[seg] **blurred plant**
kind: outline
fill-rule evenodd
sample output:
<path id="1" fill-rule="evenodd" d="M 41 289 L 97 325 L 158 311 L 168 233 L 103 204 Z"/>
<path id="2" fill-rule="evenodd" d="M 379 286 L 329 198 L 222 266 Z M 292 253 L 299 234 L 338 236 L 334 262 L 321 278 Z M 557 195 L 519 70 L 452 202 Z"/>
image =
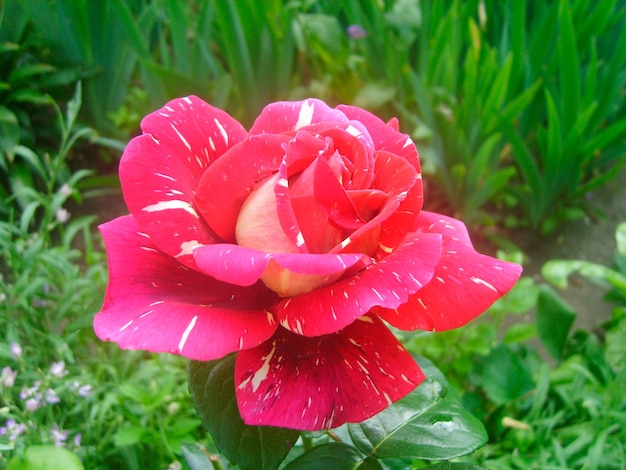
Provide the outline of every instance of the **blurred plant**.
<path id="1" fill-rule="evenodd" d="M 7 2 L 5 10 L 5 21 L 19 22 L 28 26 L 33 41 L 44 46 L 48 53 L 49 63 L 54 66 L 77 71 L 84 80 L 84 102 L 83 114 L 91 125 L 101 133 L 111 136 L 119 136 L 107 120 L 108 113 L 118 107 L 123 101 L 136 66 L 137 57 L 128 50 L 128 44 L 132 37 L 125 24 L 124 15 L 131 11 L 139 15 L 148 2 L 141 0 L 118 2 L 97 2 L 60 0 L 53 2 L 42 0 L 34 0 L 27 2 Z"/>
<path id="2" fill-rule="evenodd" d="M 611 0 L 605 0 L 591 4 L 583 0 L 562 0 L 532 5 L 515 2 L 487 2 L 487 21 L 493 23 L 488 34 L 501 51 L 510 50 L 513 60 L 508 97 L 515 97 L 540 80 L 541 89 L 526 106 L 518 120 L 500 120 L 499 128 L 511 146 L 511 156 L 520 172 L 513 191 L 517 207 L 524 215 L 532 228 L 548 234 L 563 220 L 581 217 L 588 206 L 586 195 L 616 174 L 623 164 L 626 147 L 626 102 L 623 91 L 626 81 L 626 6 Z"/>
<path id="3" fill-rule="evenodd" d="M 559 288 L 566 288 L 568 284 L 567 278 L 575 274 L 580 275 L 604 288 L 609 289 L 606 299 L 616 304 L 613 310 L 612 319 L 602 326 L 606 332 L 604 336 L 605 346 L 605 360 L 613 368 L 620 371 L 624 369 L 624 357 L 626 357 L 626 221 L 618 225 L 615 235 L 617 248 L 614 268 L 583 260 L 551 260 L 542 267 L 542 274 L 544 278 Z"/>
<path id="4" fill-rule="evenodd" d="M 489 432 L 489 443 L 461 461 L 483 466 L 490 469 L 597 468 L 620 468 L 625 465 L 626 401 L 623 391 L 626 386 L 626 369 L 623 364 L 626 347 L 626 224 L 621 223 L 616 232 L 617 244 L 616 269 L 580 260 L 556 260 L 546 263 L 542 271 L 545 278 L 559 287 L 565 287 L 567 277 L 576 273 L 611 289 L 606 297 L 616 303 L 611 319 L 600 326 L 600 334 L 580 330 L 570 333 L 577 313 L 552 288 L 535 284 L 530 278 L 523 278 L 509 294 L 499 301 L 487 313 L 489 321 L 459 330 L 436 335 L 420 334 L 407 340 L 411 350 L 426 354 L 438 361 L 447 377 L 463 392 L 463 404 L 484 422 Z M 500 340 L 498 330 L 507 315 L 528 312 L 533 307 L 536 312 L 536 323 L 515 323 L 505 329 Z M 538 349 L 536 339 L 540 340 L 543 350 Z"/>
<path id="5" fill-rule="evenodd" d="M 86 468 L 164 468 L 171 463 L 182 459 L 180 443 L 197 441 L 202 424 L 195 414 L 187 388 L 186 364 L 176 358 L 119 353 L 94 339 L 92 325 L 93 313 L 101 306 L 107 277 L 104 256 L 95 242 L 92 226 L 96 216 L 73 216 L 66 208 L 70 199 L 81 200 L 79 184 L 88 173 L 85 169 L 71 172 L 66 160 L 78 141 L 91 135 L 90 129 L 77 127 L 76 122 L 81 103 L 80 86 L 64 112 L 55 104 L 51 104 L 57 115 L 58 151 L 42 156 L 26 146 L 15 147 L 15 161 L 8 163 L 5 177 L 14 178 L 18 161 L 35 174 L 32 180 L 26 180 L 1 201 L 8 215 L 0 224 L 0 359 L 3 365 L 0 374 L 0 467 L 4 468 L 10 456 L 9 469 L 40 468 L 42 459 L 49 463 L 66 458 L 73 453 L 83 461 Z M 52 447 L 64 447 L 68 452 L 54 451 Z M 154 377 L 162 377 L 157 386 Z"/>
<path id="6" fill-rule="evenodd" d="M 426 170 L 436 175 L 437 181 L 455 210 L 468 222 L 491 223 L 483 208 L 492 201 L 508 208 L 515 207 L 522 219 L 506 218 L 512 227 L 523 224 L 546 233 L 565 220 L 582 215 L 587 207 L 586 193 L 608 181 L 619 169 L 624 155 L 626 128 L 623 89 L 626 78 L 626 9 L 612 0 L 606 0 L 592 5 L 584 0 L 564 0 L 533 5 L 522 2 L 501 2 L 484 0 L 417 3 L 399 0 L 393 2 L 321 2 L 324 12 L 333 12 L 348 25 L 358 25 L 367 35 L 358 39 L 359 69 L 364 89 L 373 86 L 392 112 L 400 113 L 417 143 Z M 335 53 L 338 63 L 343 63 L 342 55 Z"/>

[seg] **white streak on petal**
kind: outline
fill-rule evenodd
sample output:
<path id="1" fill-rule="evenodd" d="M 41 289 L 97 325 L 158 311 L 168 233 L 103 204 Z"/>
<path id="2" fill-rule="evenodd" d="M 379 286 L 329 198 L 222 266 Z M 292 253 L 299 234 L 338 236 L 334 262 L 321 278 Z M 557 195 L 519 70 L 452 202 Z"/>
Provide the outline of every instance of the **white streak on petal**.
<path id="1" fill-rule="evenodd" d="M 314 102 L 308 103 L 308 101 L 304 101 L 300 109 L 299 113 L 298 120 L 295 126 L 295 131 L 303 127 L 311 124 L 314 110 Z"/>
<path id="2" fill-rule="evenodd" d="M 217 118 L 215 118 L 214 121 L 217 126 L 224 141 L 227 146 L 228 144 L 228 134 L 221 123 L 219 122 Z"/>
<path id="3" fill-rule="evenodd" d="M 193 253 L 193 249 L 200 245 L 200 243 L 196 240 L 190 240 L 192 241 L 187 241 L 183 242 L 180 247 L 181 251 L 174 257 L 177 258 L 186 255 L 190 255 Z"/>
<path id="4" fill-rule="evenodd" d="M 302 232 L 297 233 L 296 242 L 297 247 L 302 247 L 305 243 L 305 241 Z"/>
<path id="5" fill-rule="evenodd" d="M 262 381 L 266 379 L 269 372 L 270 362 L 275 352 L 276 347 L 274 346 L 267 356 L 263 357 L 264 361 L 261 367 L 256 371 L 251 380 L 253 389 L 253 393 L 255 393 L 260 385 Z"/>
<path id="6" fill-rule="evenodd" d="M 197 218 L 199 218 L 197 213 L 190 203 L 186 201 L 176 200 L 172 200 L 168 201 L 162 201 L 145 207 L 141 210 L 148 212 L 156 212 L 164 210 L 173 210 L 180 209 L 184 210 L 192 215 Z"/>
<path id="7" fill-rule="evenodd" d="M 181 353 L 189 336 L 191 332 L 195 326 L 198 316 L 197 315 L 192 318 L 192 319 L 187 327 L 183 333 L 180 342 L 178 346 L 178 351 Z"/>
<path id="8" fill-rule="evenodd" d="M 496 288 L 494 286 L 487 282 L 482 279 L 475 277 L 470 277 L 470 278 L 473 282 L 477 284 L 482 285 L 497 293 L 498 292 Z"/>
<path id="9" fill-rule="evenodd" d="M 360 137 L 361 136 L 361 132 L 355 127 L 353 125 L 349 125 L 346 129 L 346 132 L 356 137 Z"/>
<path id="10" fill-rule="evenodd" d="M 172 128 L 176 133 L 185 146 L 190 152 L 191 150 L 191 146 L 187 140 L 185 138 L 178 130 L 173 124 L 170 124 Z"/>
<path id="11" fill-rule="evenodd" d="M 171 176 L 160 173 L 155 173 L 155 176 L 158 176 L 172 181 L 176 181 L 175 178 L 171 177 Z"/>
<path id="12" fill-rule="evenodd" d="M 120 328 L 120 332 L 124 330 L 130 326 L 134 321 L 135 320 L 130 320 L 130 321 Z"/>

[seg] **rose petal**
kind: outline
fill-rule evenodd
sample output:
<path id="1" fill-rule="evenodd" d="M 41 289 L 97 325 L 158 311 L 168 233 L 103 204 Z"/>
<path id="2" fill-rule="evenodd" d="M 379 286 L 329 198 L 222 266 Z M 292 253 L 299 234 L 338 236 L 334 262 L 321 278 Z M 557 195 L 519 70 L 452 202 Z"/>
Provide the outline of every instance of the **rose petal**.
<path id="1" fill-rule="evenodd" d="M 410 204 L 405 210 L 401 209 L 402 203 L 409 195 L 410 190 L 417 183 L 417 176 L 414 167 L 401 157 L 385 151 L 376 151 L 375 179 L 373 185 L 374 189 L 379 189 L 387 194 L 387 199 L 376 215 L 364 225 L 351 234 L 341 245 L 332 250 L 332 252 L 345 251 L 346 247 L 364 237 L 374 228 L 381 227 L 379 241 L 382 252 L 380 257 L 386 256 L 399 244 L 406 234 L 414 228 L 414 220 L 417 216 Z"/>
<path id="2" fill-rule="evenodd" d="M 412 358 L 382 322 L 374 317 L 364 316 L 337 333 L 313 338 L 304 338 L 279 329 L 274 337 L 258 348 L 240 352 L 237 357 L 235 372 L 237 402 L 242 417 L 247 424 L 284 427 L 311 431 L 336 427 L 347 422 L 359 422 L 372 416 L 409 393 L 424 379 L 424 375 Z"/>
<path id="3" fill-rule="evenodd" d="M 374 151 L 376 150 L 368 131 L 363 124 L 357 121 L 352 120 L 347 122 L 325 122 L 314 124 L 306 128 L 307 131 L 332 140 L 334 148 L 343 156 L 353 163 L 353 171 L 345 185 L 347 189 L 358 189 L 369 188 L 374 178 Z"/>
<path id="4" fill-rule="evenodd" d="M 398 132 L 397 121 L 392 121 L 385 123 L 375 115 L 361 108 L 347 105 L 339 105 L 336 109 L 345 114 L 349 119 L 357 121 L 363 124 L 366 128 L 375 146 L 375 150 L 384 150 L 404 158 L 419 172 L 420 168 L 417 150 L 409 135 Z"/>
<path id="5" fill-rule="evenodd" d="M 431 281 L 396 310 L 383 309 L 376 310 L 382 317 L 396 327 L 407 330 L 417 329 L 442 331 L 462 326 L 480 314 L 512 288 L 521 275 L 522 267 L 516 264 L 499 260 L 475 251 L 471 243 L 465 225 L 458 220 L 438 214 L 422 211 L 418 221 L 418 230 L 423 233 L 439 233 L 443 235 L 442 258 Z"/>
<path id="6" fill-rule="evenodd" d="M 315 159 L 311 165 L 296 177 L 289 185 L 290 202 L 307 247 L 308 251 L 312 253 L 324 253 L 329 251 L 343 240 L 344 232 L 340 229 L 356 229 L 364 224 L 352 202 L 325 158 L 321 157 Z"/>
<path id="7" fill-rule="evenodd" d="M 289 136 L 273 134 L 264 134 L 259 136 L 251 136 L 230 149 L 209 167 L 203 174 L 198 186 L 195 201 L 199 211 L 212 229 L 224 241 L 235 242 L 235 229 L 239 212 L 246 199 L 255 188 L 259 181 L 277 172 L 284 155 L 283 146 L 290 140 Z"/>
<path id="8" fill-rule="evenodd" d="M 250 134 L 275 133 L 292 132 L 315 123 L 327 121 L 338 122 L 345 122 L 348 120 L 342 112 L 329 107 L 327 104 L 320 100 L 311 98 L 303 101 L 289 102 L 283 101 L 270 104 L 264 108 L 250 130 Z"/>
<path id="9" fill-rule="evenodd" d="M 192 247 L 199 243 L 203 244 L 215 242 L 216 237 L 199 216 L 194 205 L 194 196 L 200 178 L 207 167 L 230 147 L 244 138 L 247 133 L 239 123 L 223 111 L 213 107 L 193 96 L 171 101 L 163 108 L 147 116 L 142 122 L 143 134 L 135 138 L 128 144 L 120 163 L 120 178 L 126 203 L 144 232 L 150 235 L 153 243 L 162 251 L 177 258 L 179 262 L 193 268 Z"/>
<path id="10" fill-rule="evenodd" d="M 133 216 L 124 216 L 100 226 L 105 241 L 109 260 L 110 278 L 102 311 L 95 316 L 94 327 L 97 334 L 103 340 L 117 341 L 123 349 L 143 349 L 155 352 L 170 352 L 198 360 L 209 360 L 219 358 L 231 352 L 256 346 L 272 336 L 277 326 L 272 314 L 265 309 L 275 301 L 275 295 L 260 284 L 247 288 L 224 284 L 185 267 L 169 256 L 157 250 L 149 237 L 142 233 Z"/>
<path id="11" fill-rule="evenodd" d="M 212 244 L 199 247 L 194 250 L 194 254 L 197 265 L 202 272 L 218 280 L 231 284 L 243 286 L 251 285 L 261 279 L 270 287 L 283 296 L 298 295 L 302 289 L 308 291 L 342 275 L 346 270 L 357 265 L 363 267 L 368 263 L 369 257 L 361 254 L 309 254 L 267 253 L 241 246 L 229 244 Z M 294 290 L 276 289 L 282 285 L 287 286 L 294 284 Z M 264 277 L 271 267 L 271 278 Z M 274 282 L 273 277 L 280 279 Z M 297 275 L 305 275 L 300 279 Z M 303 286 L 302 281 L 306 280 Z"/>
<path id="12" fill-rule="evenodd" d="M 409 136 L 398 131 L 398 122 L 394 119 L 385 124 L 381 119 L 364 109 L 352 106 L 341 105 L 336 108 L 341 111 L 350 119 L 359 121 L 365 125 L 377 150 L 383 150 L 402 157 L 417 170 L 417 179 L 406 198 L 402 201 L 397 211 L 389 218 L 387 223 L 382 228 L 381 239 L 386 246 L 392 249 L 402 238 L 403 234 L 394 232 L 393 228 L 399 225 L 406 226 L 412 221 L 414 223 L 423 205 L 423 183 L 418 153 L 414 143 Z"/>
<path id="13" fill-rule="evenodd" d="M 379 306 L 394 309 L 406 302 L 408 298 L 430 281 L 440 258 L 441 238 L 440 234 L 421 233 L 408 235 L 405 241 L 391 254 L 381 261 L 371 265 L 352 276 L 308 293 L 284 300 L 278 306 L 277 315 L 282 326 L 296 333 L 306 336 L 316 336 L 335 332 L 351 323 L 357 318 L 369 312 L 372 307 Z"/>

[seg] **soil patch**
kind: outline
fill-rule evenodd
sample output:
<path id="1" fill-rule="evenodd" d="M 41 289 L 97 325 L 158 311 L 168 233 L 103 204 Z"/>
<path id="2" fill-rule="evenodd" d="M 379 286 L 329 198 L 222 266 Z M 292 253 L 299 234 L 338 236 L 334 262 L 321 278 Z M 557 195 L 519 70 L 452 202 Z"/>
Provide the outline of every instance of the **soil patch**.
<path id="1" fill-rule="evenodd" d="M 615 230 L 620 223 L 626 221 L 626 167 L 615 179 L 588 195 L 592 204 L 604 214 L 600 217 L 588 217 L 563 224 L 556 232 L 546 237 L 534 236 L 530 237 L 523 234 L 512 234 L 513 241 L 520 247 L 527 257 L 524 267 L 524 275 L 531 276 L 538 282 L 545 282 L 540 273 L 541 268 L 545 262 L 554 259 L 586 260 L 613 268 L 616 249 Z M 593 284 L 581 277 L 573 276 L 567 289 L 559 290 L 559 294 L 579 313 L 573 328 L 591 330 L 610 318 L 613 305 L 604 300 L 606 289 Z M 534 321 L 531 315 L 525 320 Z"/>

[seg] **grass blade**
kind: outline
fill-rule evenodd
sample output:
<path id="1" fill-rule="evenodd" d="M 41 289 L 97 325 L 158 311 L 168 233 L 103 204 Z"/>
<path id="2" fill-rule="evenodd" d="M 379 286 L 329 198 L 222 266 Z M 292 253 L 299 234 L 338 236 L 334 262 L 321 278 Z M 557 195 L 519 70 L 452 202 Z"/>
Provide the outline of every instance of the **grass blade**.
<path id="1" fill-rule="evenodd" d="M 579 59 L 570 3 L 568 0 L 560 0 L 559 5 L 559 34 L 557 46 L 557 50 L 559 63 L 559 79 L 560 87 L 562 92 L 561 97 L 563 116 L 563 129 L 566 131 L 572 127 L 579 110 L 580 90 L 580 80 Z"/>

